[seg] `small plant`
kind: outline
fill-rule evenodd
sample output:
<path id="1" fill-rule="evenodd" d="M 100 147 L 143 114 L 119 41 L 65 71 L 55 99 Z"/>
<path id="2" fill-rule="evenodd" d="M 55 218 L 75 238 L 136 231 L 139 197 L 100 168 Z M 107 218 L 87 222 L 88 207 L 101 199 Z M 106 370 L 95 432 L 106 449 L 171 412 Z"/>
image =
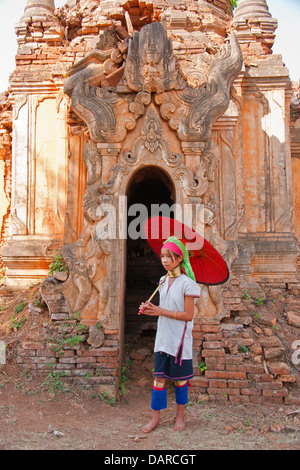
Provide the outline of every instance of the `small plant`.
<path id="1" fill-rule="evenodd" d="M 20 304 L 19 304 L 15 307 L 15 311 L 17 314 L 23 311 L 27 304 L 27 302 L 25 301 L 23 302 Z"/>
<path id="2" fill-rule="evenodd" d="M 257 306 L 263 305 L 264 301 L 264 298 L 257 298 L 255 302 Z"/>
<path id="3" fill-rule="evenodd" d="M 259 320 L 260 319 L 260 315 L 256 312 L 254 314 L 254 318 L 255 320 Z"/>
<path id="4" fill-rule="evenodd" d="M 62 371 L 57 372 L 53 371 L 48 374 L 48 375 L 42 385 L 44 385 L 48 387 L 48 392 L 54 396 L 58 393 L 63 391 L 64 387 L 64 385 L 60 378 L 66 374 Z"/>
<path id="5" fill-rule="evenodd" d="M 102 369 L 101 365 L 100 367 L 97 368 L 95 372 L 96 376 L 101 377 L 103 376 Z"/>
<path id="6" fill-rule="evenodd" d="M 108 391 L 104 391 L 101 395 L 101 393 L 98 394 L 101 400 L 102 400 L 106 401 L 109 405 L 113 406 L 115 403 L 115 398 L 111 397 L 109 397 L 109 395 Z"/>
<path id="7" fill-rule="evenodd" d="M 207 367 L 205 363 L 203 362 L 199 364 L 198 363 L 198 368 L 201 372 L 205 372 L 203 371 L 207 370 Z"/>
<path id="8" fill-rule="evenodd" d="M 16 320 L 13 315 L 13 317 L 11 317 L 9 326 L 11 330 L 19 330 L 23 325 L 27 319 L 27 317 L 25 317 L 19 320 Z"/>
<path id="9" fill-rule="evenodd" d="M 252 419 L 250 416 L 247 420 L 242 423 L 244 427 L 248 428 L 249 427 L 252 425 Z"/>
<path id="10" fill-rule="evenodd" d="M 126 393 L 126 389 L 125 385 L 131 377 L 128 369 L 131 366 L 132 362 L 131 360 L 128 360 L 126 365 L 122 365 L 120 369 L 120 379 L 119 388 L 121 395 L 125 395 Z"/>
<path id="11" fill-rule="evenodd" d="M 72 337 L 67 339 L 64 341 L 64 345 L 71 346 L 71 347 L 76 346 L 81 342 L 83 341 L 83 340 L 82 336 L 78 335 L 76 335 Z"/>
<path id="12" fill-rule="evenodd" d="M 248 353 L 248 349 L 247 346 L 243 345 L 241 345 L 240 348 L 241 351 L 247 354 Z"/>
<path id="13" fill-rule="evenodd" d="M 99 329 L 103 328 L 102 327 L 102 325 L 99 321 L 96 323 L 96 327 Z"/>
<path id="14" fill-rule="evenodd" d="M 65 262 L 63 258 L 60 254 L 55 254 L 51 263 L 49 267 L 49 273 L 47 274 L 52 275 L 54 271 L 62 272 L 68 272 L 68 267 Z"/>
<path id="15" fill-rule="evenodd" d="M 247 288 L 244 292 L 243 297 L 244 300 L 250 300 L 251 298 L 249 294 L 248 295 L 248 290 Z"/>

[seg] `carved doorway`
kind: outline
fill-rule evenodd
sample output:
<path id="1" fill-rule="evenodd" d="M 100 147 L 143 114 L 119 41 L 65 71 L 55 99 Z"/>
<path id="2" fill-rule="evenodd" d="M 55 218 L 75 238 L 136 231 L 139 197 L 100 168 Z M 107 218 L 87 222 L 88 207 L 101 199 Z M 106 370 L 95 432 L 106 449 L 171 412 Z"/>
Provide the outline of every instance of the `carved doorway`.
<path id="1" fill-rule="evenodd" d="M 131 233 L 130 227 L 135 226 L 138 232 L 141 228 L 137 222 L 145 219 L 135 210 L 139 207 L 134 205 L 141 204 L 143 208 L 143 214 L 154 215 L 159 215 L 158 210 L 160 208 L 160 214 L 172 217 L 176 216 L 172 211 L 172 207 L 175 202 L 175 189 L 173 184 L 169 177 L 160 168 L 153 166 L 147 166 L 135 173 L 129 185 L 127 193 L 128 214 L 133 212 L 137 215 L 128 215 L 128 228 L 127 249 L 125 307 L 125 316 L 124 320 L 125 336 L 125 342 L 134 343 L 138 340 L 141 335 L 151 336 L 155 337 L 156 323 L 156 319 L 145 316 L 138 316 L 138 309 L 141 302 L 147 300 L 156 288 L 158 280 L 165 272 L 157 256 L 154 255 L 146 240 L 140 238 L 134 239 L 130 237 Z M 158 302 L 158 293 L 152 302 Z"/>

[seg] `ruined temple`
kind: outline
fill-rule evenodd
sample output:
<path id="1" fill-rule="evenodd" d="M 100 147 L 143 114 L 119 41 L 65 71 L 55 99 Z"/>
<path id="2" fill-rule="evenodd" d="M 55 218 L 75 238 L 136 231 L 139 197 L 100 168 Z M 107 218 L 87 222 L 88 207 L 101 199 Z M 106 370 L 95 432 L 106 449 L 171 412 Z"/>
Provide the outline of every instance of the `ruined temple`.
<path id="1" fill-rule="evenodd" d="M 201 353 L 213 369 L 213 359 L 227 356 L 219 336 L 230 329 L 230 317 L 242 311 L 241 296 L 244 292 L 256 298 L 264 297 L 264 288 L 298 290 L 300 285 L 298 258 L 300 230 L 299 191 L 299 127 L 296 114 L 290 122 L 291 84 L 288 71 L 281 56 L 271 53 L 278 21 L 271 16 L 266 0 L 240 0 L 234 13 L 229 0 L 191 0 L 187 2 L 156 0 L 68 0 L 63 8 L 55 8 L 54 0 L 28 0 L 22 17 L 16 27 L 18 46 L 15 69 L 10 78 L 10 87 L 0 110 L 1 136 L 0 149 L 2 260 L 5 267 L 6 289 L 14 289 L 44 278 L 41 291 L 54 322 L 64 321 L 79 314 L 82 323 L 91 329 L 100 323 L 102 339 L 98 345 L 82 352 L 88 363 L 99 361 L 108 371 L 104 378 L 92 376 L 93 381 L 114 390 L 125 339 L 156 327 L 137 318 L 137 306 L 151 294 L 162 272 L 160 264 L 145 242 L 128 238 L 126 230 L 133 214 L 129 209 L 136 204 L 176 207 L 175 218 L 184 210 L 190 212 L 192 222 L 203 229 L 205 237 L 225 258 L 230 269 L 230 278 L 226 284 L 214 287 L 204 286 L 195 310 L 195 362 Z M 60 251 L 68 268 L 68 277 L 60 281 L 47 277 L 53 251 Z M 202 347 L 206 334 L 216 337 L 210 346 Z M 113 211 L 117 224 L 110 226 L 108 208 Z M 199 380 L 202 392 L 208 385 Z"/>

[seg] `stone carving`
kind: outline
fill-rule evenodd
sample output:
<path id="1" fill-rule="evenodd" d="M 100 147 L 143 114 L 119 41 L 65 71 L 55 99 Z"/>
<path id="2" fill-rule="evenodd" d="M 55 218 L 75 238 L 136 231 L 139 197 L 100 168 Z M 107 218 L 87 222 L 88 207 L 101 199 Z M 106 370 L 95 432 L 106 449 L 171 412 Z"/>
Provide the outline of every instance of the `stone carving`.
<path id="1" fill-rule="evenodd" d="M 218 161 L 218 159 L 215 153 L 210 150 L 209 151 L 209 148 L 204 151 L 204 152 L 201 157 L 201 160 L 206 170 L 205 171 L 205 175 L 207 179 L 209 182 L 213 182 L 215 178 L 215 171 L 217 167 Z"/>
<path id="2" fill-rule="evenodd" d="M 94 142 L 89 141 L 85 146 L 83 155 L 87 170 L 87 185 L 91 185 L 97 181 L 101 177 L 102 167 L 102 162 L 101 157 Z"/>
<path id="3" fill-rule="evenodd" d="M 208 188 L 208 181 L 204 174 L 206 170 L 203 165 L 199 166 L 194 175 L 192 171 L 188 166 L 183 165 L 175 171 L 175 178 L 180 180 L 185 191 L 188 196 L 203 196 L 206 192 Z"/>
<path id="4" fill-rule="evenodd" d="M 141 134 L 142 137 L 136 142 L 133 153 L 134 157 L 134 162 L 136 163 L 145 158 L 148 152 L 159 160 L 164 160 L 167 165 L 173 167 L 177 167 L 183 162 L 183 155 L 179 154 L 172 154 L 171 156 L 169 143 L 162 137 L 162 127 L 161 120 L 155 109 L 154 105 L 151 104 L 145 117 Z"/>
<path id="5" fill-rule="evenodd" d="M 109 298 L 109 275 L 108 262 L 111 252 L 110 241 L 106 239 L 105 235 L 106 225 L 107 221 L 101 208 L 101 204 L 97 205 L 93 202 L 86 210 L 88 221 L 85 222 L 83 230 L 79 239 L 75 244 L 65 246 L 63 252 L 64 259 L 69 268 L 70 274 L 68 281 L 65 284 L 63 291 L 73 312 L 81 311 L 81 317 L 97 312 L 97 318 L 105 323 L 106 315 L 106 309 Z"/>
<path id="6" fill-rule="evenodd" d="M 235 242 L 228 242 L 223 239 L 220 234 L 216 224 L 216 216 L 214 212 L 207 207 L 204 207 L 198 221 L 200 228 L 200 232 L 204 233 L 205 239 L 223 256 L 227 263 L 229 270 L 233 261 L 235 260 L 238 254 Z M 204 286 L 201 298 L 197 301 L 196 305 L 198 309 L 198 315 L 205 317 L 212 317 L 220 320 L 226 316 L 226 311 L 224 306 L 222 293 L 226 284 L 221 285 L 211 286 Z"/>
<path id="7" fill-rule="evenodd" d="M 168 39 L 167 34 L 161 23 L 156 22 L 145 26 L 140 32 L 134 31 L 132 39 L 130 39 L 125 72 L 128 85 L 131 90 L 139 92 L 142 91 L 159 93 L 168 90 L 183 88 L 182 84 L 180 85 L 180 78 L 175 66 L 175 58 L 173 52 L 171 40 Z"/>
<path id="8" fill-rule="evenodd" d="M 166 92 L 156 95 L 155 100 L 160 107 L 162 117 L 167 120 L 171 128 L 176 131 L 180 140 L 185 141 L 200 141 L 204 142 L 208 140 L 212 126 L 216 119 L 226 111 L 230 101 L 230 88 L 234 79 L 241 69 L 242 65 L 242 56 L 239 44 L 234 34 L 232 34 L 230 42 L 223 51 L 215 55 L 210 70 L 207 83 L 203 84 L 198 90 L 187 86 L 183 90 Z"/>

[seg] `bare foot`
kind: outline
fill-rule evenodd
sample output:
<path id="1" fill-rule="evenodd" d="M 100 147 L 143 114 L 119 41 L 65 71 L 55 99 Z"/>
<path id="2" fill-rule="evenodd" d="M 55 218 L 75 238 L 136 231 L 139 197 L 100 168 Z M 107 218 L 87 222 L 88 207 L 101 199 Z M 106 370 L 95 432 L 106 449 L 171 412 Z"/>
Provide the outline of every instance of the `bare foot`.
<path id="1" fill-rule="evenodd" d="M 178 405 L 177 409 L 177 413 L 173 429 L 175 431 L 181 431 L 185 430 L 185 422 L 184 417 L 185 405 Z"/>
<path id="2" fill-rule="evenodd" d="M 153 416 L 150 422 L 144 426 L 142 428 L 142 432 L 147 433 L 151 432 L 159 423 L 159 416 Z"/>
<path id="3" fill-rule="evenodd" d="M 173 429 L 175 431 L 181 431 L 185 430 L 185 422 L 184 417 L 180 416 L 177 415 L 176 418 Z"/>

